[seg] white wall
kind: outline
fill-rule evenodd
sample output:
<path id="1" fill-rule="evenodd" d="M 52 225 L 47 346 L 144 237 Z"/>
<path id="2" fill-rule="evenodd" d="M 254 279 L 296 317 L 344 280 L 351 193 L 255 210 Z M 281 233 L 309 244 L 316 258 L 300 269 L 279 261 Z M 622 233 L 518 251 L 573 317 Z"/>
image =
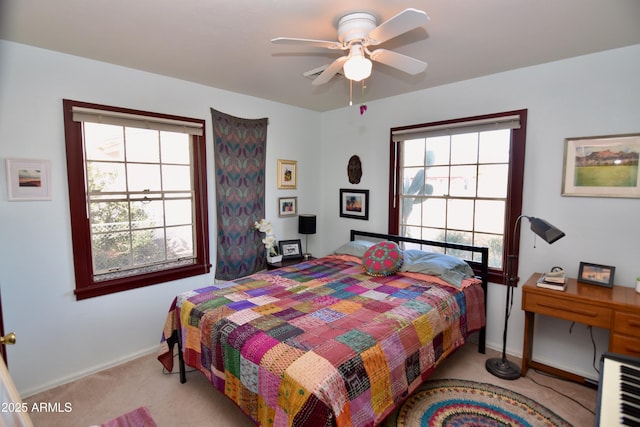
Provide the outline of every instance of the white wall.
<path id="1" fill-rule="evenodd" d="M 632 287 L 640 273 L 640 199 L 561 197 L 561 185 L 564 139 L 572 137 L 640 132 L 640 45 L 630 47 L 498 74 L 368 103 L 367 113 L 360 115 L 357 106 L 324 113 L 322 129 L 323 171 L 323 204 L 326 208 L 319 230 L 323 233 L 325 250 L 329 251 L 339 246 L 348 229 L 386 230 L 388 209 L 389 129 L 393 127 L 527 108 L 528 114 L 523 204 L 523 214 L 544 218 L 564 231 L 567 236 L 550 246 L 539 238 L 535 249 L 533 235 L 525 222 L 521 236 L 519 267 L 521 284 L 534 272 L 544 271 L 555 265 L 563 266 L 571 278 L 576 276 L 580 261 L 616 266 L 615 283 Z M 570 335 L 568 322 L 542 318 L 536 323 L 534 359 L 593 378 L 598 377 L 592 366 L 592 347 L 586 326 L 576 326 Z M 338 217 L 339 188 L 370 189 L 370 218 L 368 222 Z M 503 287 L 492 285 L 489 290 L 488 345 L 501 349 L 505 296 Z M 509 328 L 508 353 L 522 355 L 523 327 L 520 287 L 517 289 Z M 354 154 L 361 156 L 364 173 L 359 185 L 349 185 L 346 173 L 347 160 Z M 595 330 L 598 353 L 607 350 L 608 331 Z M 373 78 L 367 85 L 377 84 Z"/>
<path id="2" fill-rule="evenodd" d="M 211 262 L 215 266 L 215 199 L 213 149 L 210 107 L 244 118 L 269 118 L 267 149 L 266 209 L 279 239 L 299 238 L 296 218 L 277 218 L 277 198 L 297 195 L 300 211 L 319 212 L 320 170 L 319 158 L 320 122 L 314 112 L 160 76 L 17 44 L 0 41 L 0 228 L 0 274 L 5 330 L 17 332 L 17 345 L 8 348 L 9 367 L 21 395 L 27 395 L 115 363 L 158 348 L 163 323 L 173 297 L 182 291 L 210 284 L 214 279 L 212 274 L 81 301 L 75 301 L 62 108 L 62 98 L 206 119 L 207 159 L 209 173 Z M 34 158 L 51 160 L 53 201 L 7 202 L 5 158 Z M 279 158 L 298 160 L 298 190 L 276 190 L 276 165 Z"/>

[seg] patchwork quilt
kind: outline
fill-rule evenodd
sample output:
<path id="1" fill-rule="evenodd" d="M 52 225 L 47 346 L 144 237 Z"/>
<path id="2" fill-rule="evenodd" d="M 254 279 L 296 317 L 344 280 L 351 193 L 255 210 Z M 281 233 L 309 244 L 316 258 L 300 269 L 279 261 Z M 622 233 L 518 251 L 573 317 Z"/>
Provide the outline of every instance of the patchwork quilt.
<path id="1" fill-rule="evenodd" d="M 401 273 L 384 277 L 371 277 L 364 272 L 360 260 L 354 257 L 328 256 L 276 270 L 263 272 L 222 284 L 186 292 L 175 297 L 167 316 L 158 358 L 169 372 L 173 367 L 173 353 L 166 340 L 178 330 L 186 364 L 201 371 L 211 383 L 261 426 L 319 425 L 334 426 L 372 426 L 380 422 L 430 375 L 438 364 L 465 342 L 468 335 L 484 326 L 484 295 L 478 280 L 469 279 L 459 288 L 445 284 L 436 277 Z"/>

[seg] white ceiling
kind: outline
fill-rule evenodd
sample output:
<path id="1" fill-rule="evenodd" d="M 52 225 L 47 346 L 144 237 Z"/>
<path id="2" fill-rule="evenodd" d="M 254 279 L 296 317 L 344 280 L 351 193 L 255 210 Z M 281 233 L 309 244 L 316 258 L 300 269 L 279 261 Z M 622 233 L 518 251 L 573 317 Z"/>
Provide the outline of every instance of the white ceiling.
<path id="1" fill-rule="evenodd" d="M 412 77 L 375 62 L 373 74 L 366 82 L 364 102 L 513 69 L 640 43 L 640 1 L 632 0 L 257 0 L 0 0 L 0 38 L 177 78 L 318 111 L 325 111 L 349 105 L 349 87 L 347 79 L 336 77 L 326 85 L 315 86 L 302 73 L 332 62 L 342 51 L 270 43 L 271 39 L 280 36 L 336 41 L 336 22 L 339 17 L 350 11 L 371 11 L 381 22 L 410 7 L 426 11 L 431 19 L 425 28 L 411 31 L 380 46 L 430 63 L 425 73 Z M 361 84 L 354 84 L 354 104 L 363 101 Z"/>

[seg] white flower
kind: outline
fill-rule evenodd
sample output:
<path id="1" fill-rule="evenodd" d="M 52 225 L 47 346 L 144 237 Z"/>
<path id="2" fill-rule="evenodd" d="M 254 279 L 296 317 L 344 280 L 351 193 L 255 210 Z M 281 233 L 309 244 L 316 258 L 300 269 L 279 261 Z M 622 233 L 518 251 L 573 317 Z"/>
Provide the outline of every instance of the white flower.
<path id="1" fill-rule="evenodd" d="M 262 241 L 269 255 L 272 256 L 277 255 L 277 242 L 276 237 L 272 230 L 271 222 L 266 219 L 262 219 L 258 222 L 257 220 L 254 224 L 254 229 L 259 231 L 265 233 L 265 237 Z"/>

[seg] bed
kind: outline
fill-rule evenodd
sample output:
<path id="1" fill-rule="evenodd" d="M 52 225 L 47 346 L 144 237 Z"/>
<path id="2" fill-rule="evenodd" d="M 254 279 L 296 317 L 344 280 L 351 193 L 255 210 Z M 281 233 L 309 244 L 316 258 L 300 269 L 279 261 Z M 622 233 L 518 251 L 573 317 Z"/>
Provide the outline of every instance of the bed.
<path id="1" fill-rule="evenodd" d="M 478 332 L 478 350 L 484 354 L 488 258 L 488 248 L 421 240 L 385 234 L 351 230 L 350 240 L 328 256 L 179 294 L 171 303 L 164 327 L 158 359 L 168 371 L 173 371 L 176 345 L 181 382 L 185 382 L 185 364 L 198 370 L 258 425 L 371 426 L 378 424 L 399 405 L 455 350 L 465 344 L 472 333 Z M 463 256 L 465 260 L 438 253 L 447 249 Z"/>

